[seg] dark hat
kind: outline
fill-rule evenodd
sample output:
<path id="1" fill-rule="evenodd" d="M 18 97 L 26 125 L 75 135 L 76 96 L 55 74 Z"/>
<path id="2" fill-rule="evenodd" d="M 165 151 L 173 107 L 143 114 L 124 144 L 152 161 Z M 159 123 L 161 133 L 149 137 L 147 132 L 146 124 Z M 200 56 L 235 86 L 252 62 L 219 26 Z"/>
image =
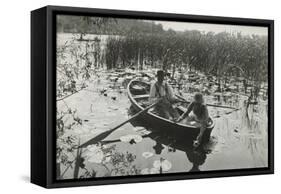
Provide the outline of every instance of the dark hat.
<path id="1" fill-rule="evenodd" d="M 157 73 L 157 77 L 160 76 L 165 76 L 165 74 L 163 70 L 158 70 Z"/>
<path id="2" fill-rule="evenodd" d="M 203 97 L 202 93 L 196 93 L 194 96 L 194 98 L 196 102 L 201 102 L 199 101 L 203 102 Z"/>

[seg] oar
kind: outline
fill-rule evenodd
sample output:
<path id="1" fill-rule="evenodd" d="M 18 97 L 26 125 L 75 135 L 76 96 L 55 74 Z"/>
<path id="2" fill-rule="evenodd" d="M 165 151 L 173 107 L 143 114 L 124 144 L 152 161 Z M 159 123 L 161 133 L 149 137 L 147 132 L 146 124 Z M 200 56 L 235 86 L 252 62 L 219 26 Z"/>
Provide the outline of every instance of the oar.
<path id="1" fill-rule="evenodd" d="M 227 115 L 239 110 L 241 110 L 241 108 L 236 108 L 238 109 L 235 109 L 229 112 L 224 113 L 224 115 Z M 220 118 L 221 116 L 222 115 L 218 115 L 218 116 L 211 117 L 214 118 Z"/>
<path id="2" fill-rule="evenodd" d="M 208 106 L 216 107 L 225 108 L 236 110 L 238 109 L 236 108 L 227 106 L 219 105 L 209 104 L 205 104 Z M 176 94 L 176 97 L 180 98 L 182 100 L 187 103 L 191 103 L 179 95 Z"/>
<path id="3" fill-rule="evenodd" d="M 211 106 L 215 106 L 216 107 L 229 108 L 233 110 L 231 111 L 223 114 L 227 114 L 227 115 L 232 113 L 241 109 L 242 108 L 237 108 L 225 106 L 220 106 L 209 104 L 206 105 Z M 182 100 L 183 100 L 183 102 L 187 103 L 191 103 L 190 102 L 186 100 L 182 97 L 178 95 L 175 95 Z M 214 118 L 220 118 L 220 114 L 219 116 L 211 117 Z"/>
<path id="4" fill-rule="evenodd" d="M 123 122 L 115 127 L 107 131 L 102 133 L 86 142 L 79 146 L 79 148 L 89 146 L 87 145 L 96 144 L 98 142 L 99 142 L 104 139 L 114 131 L 120 127 L 134 119 L 139 116 L 143 113 L 145 112 L 159 103 L 161 101 L 158 101 L 156 102 L 151 105 L 147 107 L 141 111 L 137 113 L 133 116 L 127 120 Z"/>

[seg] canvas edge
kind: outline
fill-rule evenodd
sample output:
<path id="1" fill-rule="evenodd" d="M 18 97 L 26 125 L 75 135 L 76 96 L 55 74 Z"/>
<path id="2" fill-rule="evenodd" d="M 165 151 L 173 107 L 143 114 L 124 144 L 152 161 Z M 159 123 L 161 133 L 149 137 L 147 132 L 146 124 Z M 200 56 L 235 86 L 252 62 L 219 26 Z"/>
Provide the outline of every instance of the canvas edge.
<path id="1" fill-rule="evenodd" d="M 89 8 L 80 8 L 56 6 L 47 6 L 47 15 L 47 43 L 46 41 L 47 49 L 46 59 L 47 63 L 46 71 L 47 77 L 47 92 L 46 109 L 47 113 L 46 134 L 47 143 L 45 146 L 47 154 L 46 153 L 47 158 L 46 179 L 46 185 L 40 185 L 49 188 L 99 185 L 133 183 L 146 182 L 163 181 L 208 178 L 213 178 L 235 176 L 257 175 L 266 174 L 274 174 L 274 134 L 273 136 L 274 121 L 273 117 L 274 115 L 273 104 L 274 99 L 273 95 L 274 83 L 273 75 L 274 53 L 274 21 L 272 20 L 255 19 L 209 16 L 185 15 L 182 14 L 160 13 L 118 10 L 97 9 Z M 242 169 L 234 170 L 205 172 L 202 174 L 173 174 L 153 176 L 135 177 L 122 177 L 92 180 L 86 180 L 56 181 L 54 179 L 54 168 L 55 168 L 53 160 L 54 153 L 53 145 L 54 133 L 50 128 L 54 128 L 54 123 L 52 119 L 53 107 L 55 106 L 54 89 L 54 77 L 52 76 L 55 71 L 54 58 L 54 41 L 53 28 L 54 24 L 53 19 L 55 12 L 79 13 L 112 15 L 114 17 L 119 16 L 134 17 L 139 16 L 160 19 L 170 19 L 175 20 L 179 19 L 184 20 L 189 20 L 193 21 L 200 20 L 200 22 L 208 22 L 212 23 L 222 21 L 220 22 L 235 24 L 240 23 L 244 25 L 260 25 L 269 27 L 269 39 L 270 43 L 269 54 L 269 65 L 270 73 L 269 71 L 270 94 L 270 110 L 269 129 L 270 133 L 269 138 L 269 167 L 261 169 Z"/>

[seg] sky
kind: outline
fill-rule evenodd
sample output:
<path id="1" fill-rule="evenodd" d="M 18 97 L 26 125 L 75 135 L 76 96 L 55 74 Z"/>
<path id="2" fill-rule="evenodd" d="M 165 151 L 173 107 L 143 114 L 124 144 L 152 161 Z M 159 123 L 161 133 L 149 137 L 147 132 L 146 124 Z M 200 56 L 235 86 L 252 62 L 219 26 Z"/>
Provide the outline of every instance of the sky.
<path id="1" fill-rule="evenodd" d="M 156 24 L 162 24 L 164 30 L 172 29 L 176 31 L 194 30 L 205 31 L 206 33 L 210 31 L 217 33 L 223 32 L 236 33 L 241 32 L 243 36 L 244 35 L 250 35 L 254 34 L 259 35 L 267 35 L 268 31 L 267 33 L 268 28 L 266 27 L 243 26 L 235 25 L 214 24 L 198 23 L 180 22 L 160 21 L 155 21 Z"/>

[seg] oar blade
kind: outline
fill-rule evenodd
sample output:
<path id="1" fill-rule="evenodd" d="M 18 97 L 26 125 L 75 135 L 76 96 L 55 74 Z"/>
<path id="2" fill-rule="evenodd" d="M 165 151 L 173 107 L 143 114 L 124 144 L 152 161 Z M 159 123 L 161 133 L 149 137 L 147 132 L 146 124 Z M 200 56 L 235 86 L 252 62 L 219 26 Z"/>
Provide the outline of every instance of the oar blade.
<path id="1" fill-rule="evenodd" d="M 129 119 L 123 122 L 112 129 L 102 133 L 86 142 L 80 146 L 78 147 L 80 148 L 85 147 L 89 145 L 96 144 L 107 137 L 109 135 L 115 130 L 127 123 L 134 119 L 140 115 L 144 112 L 153 107 L 157 105 L 160 101 L 158 101 L 153 104 L 147 107 L 143 110 L 137 113 Z"/>

